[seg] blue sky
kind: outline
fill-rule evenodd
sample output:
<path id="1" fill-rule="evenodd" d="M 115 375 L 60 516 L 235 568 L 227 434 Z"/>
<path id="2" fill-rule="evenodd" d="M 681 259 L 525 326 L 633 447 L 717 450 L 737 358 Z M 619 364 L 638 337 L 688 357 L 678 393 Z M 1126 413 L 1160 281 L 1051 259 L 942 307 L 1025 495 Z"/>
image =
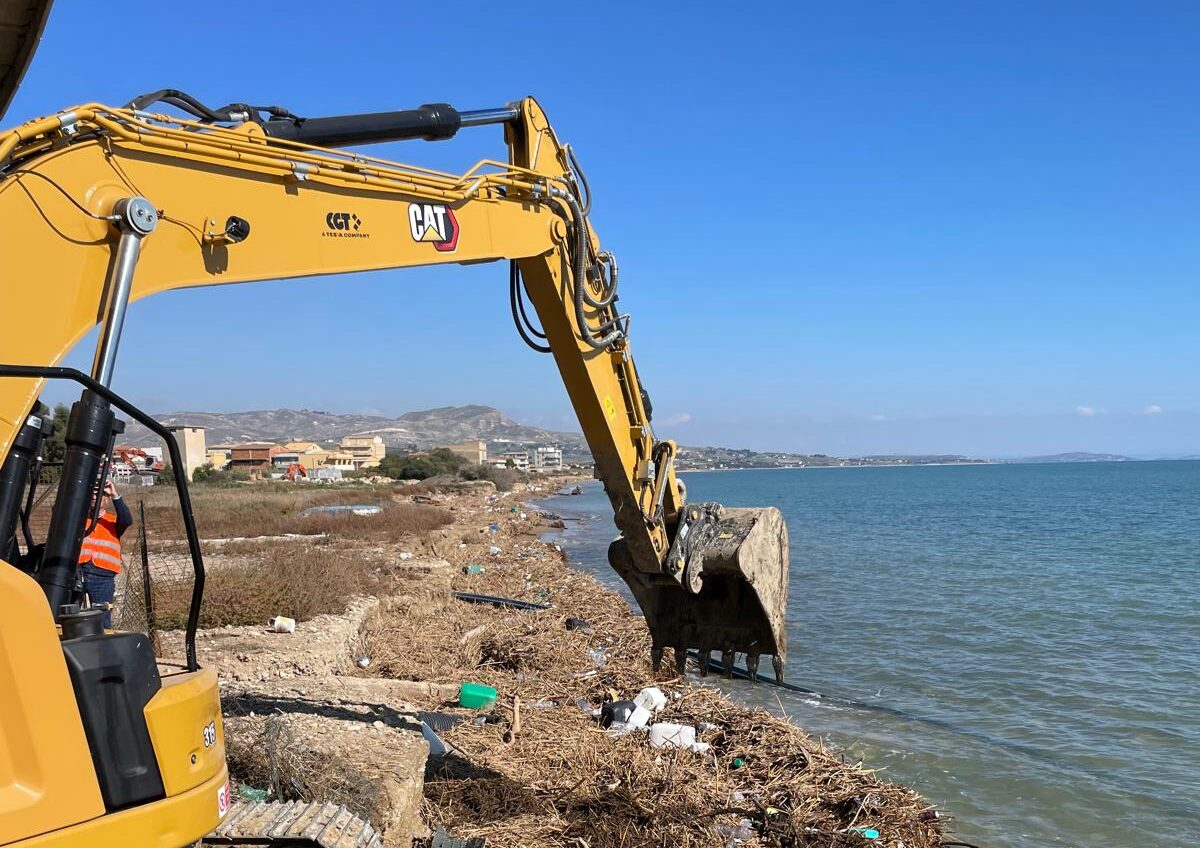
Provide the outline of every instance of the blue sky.
<path id="1" fill-rule="evenodd" d="M 1000 456 L 1088 449 L 1145 455 L 1200 453 L 1198 290 L 1200 215 L 1199 5 L 1187 3 L 637 3 L 571 4 L 246 3 L 211 16 L 171 4 L 105 4 L 57 0 L 40 50 L 4 124 L 90 100 L 119 105 L 138 93 L 170 85 L 213 103 L 276 102 L 303 116 L 381 110 L 444 100 L 464 109 L 491 107 L 533 93 L 579 154 L 597 197 L 592 222 L 621 261 L 623 305 L 634 313 L 634 353 L 655 401 L 657 433 L 689 443 L 835 453 L 948 451 Z M 141 302 L 132 309 L 114 387 L 152 411 L 293 407 L 390 414 L 442 405 L 484 402 L 532 424 L 573 429 L 573 417 L 552 362 L 523 348 L 507 315 L 505 269 L 499 265 L 371 274 L 178 292 Z M 376 146 L 375 155 L 456 171 L 504 152 L 498 130 L 484 127 L 447 142 Z M 331 315 L 310 335 L 301 316 Z M 186 320 L 197 332 L 181 342 L 177 329 Z"/>

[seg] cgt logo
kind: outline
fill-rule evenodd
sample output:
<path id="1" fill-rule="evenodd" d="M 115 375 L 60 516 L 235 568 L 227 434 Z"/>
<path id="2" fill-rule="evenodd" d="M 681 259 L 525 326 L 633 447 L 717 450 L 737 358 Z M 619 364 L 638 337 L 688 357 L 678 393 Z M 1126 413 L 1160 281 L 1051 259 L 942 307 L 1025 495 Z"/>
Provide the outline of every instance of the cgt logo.
<path id="1" fill-rule="evenodd" d="M 436 250 L 442 252 L 451 252 L 456 249 L 459 236 L 459 226 L 452 210 L 443 204 L 419 203 L 409 203 L 408 214 L 411 235 L 414 241 L 432 243 Z"/>
<path id="2" fill-rule="evenodd" d="M 349 212 L 328 212 L 326 218 L 327 231 L 323 233 L 326 237 L 347 238 L 365 238 L 370 237 L 368 233 L 360 231 L 363 223 L 361 218 L 356 214 Z"/>

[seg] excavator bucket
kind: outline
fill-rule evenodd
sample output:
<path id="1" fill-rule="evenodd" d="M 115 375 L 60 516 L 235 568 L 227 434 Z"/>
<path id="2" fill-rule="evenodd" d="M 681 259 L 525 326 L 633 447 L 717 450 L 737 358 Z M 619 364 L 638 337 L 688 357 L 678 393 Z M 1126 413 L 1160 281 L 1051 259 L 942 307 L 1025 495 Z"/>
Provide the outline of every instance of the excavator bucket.
<path id="1" fill-rule="evenodd" d="M 788 538 L 783 517 L 776 508 L 724 508 L 717 504 L 690 504 L 685 507 L 666 565 L 673 575 L 638 570 L 623 539 L 614 540 L 608 552 L 611 565 L 627 581 L 645 616 L 652 640 L 652 660 L 657 670 L 666 647 L 674 648 L 676 668 L 682 674 L 688 649 L 698 649 L 700 674 L 707 674 L 713 652 L 721 652 L 724 675 L 731 675 L 736 653 L 745 653 L 746 667 L 755 680 L 760 654 L 772 655 L 776 679 L 782 681 L 786 647 L 785 614 L 789 575 Z"/>

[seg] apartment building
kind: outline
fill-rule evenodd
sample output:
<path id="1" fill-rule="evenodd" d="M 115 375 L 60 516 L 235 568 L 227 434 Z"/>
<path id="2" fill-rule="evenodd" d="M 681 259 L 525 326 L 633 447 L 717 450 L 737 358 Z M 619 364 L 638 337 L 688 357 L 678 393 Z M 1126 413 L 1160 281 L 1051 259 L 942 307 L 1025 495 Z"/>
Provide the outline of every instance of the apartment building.
<path id="1" fill-rule="evenodd" d="M 488 455 L 486 442 L 479 440 L 470 440 L 457 444 L 448 445 L 444 447 L 472 465 L 483 465 L 487 463 Z"/>
<path id="2" fill-rule="evenodd" d="M 343 453 L 349 454 L 353 459 L 354 469 L 374 468 L 378 466 L 387 453 L 382 437 L 378 436 L 346 436 L 340 441 L 339 450 Z"/>

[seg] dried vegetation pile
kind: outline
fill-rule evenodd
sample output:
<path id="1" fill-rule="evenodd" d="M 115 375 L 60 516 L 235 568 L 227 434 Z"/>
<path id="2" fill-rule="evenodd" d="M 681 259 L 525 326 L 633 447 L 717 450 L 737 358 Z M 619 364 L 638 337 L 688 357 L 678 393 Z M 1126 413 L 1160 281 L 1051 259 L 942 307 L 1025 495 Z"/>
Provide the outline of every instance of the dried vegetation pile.
<path id="1" fill-rule="evenodd" d="M 673 672 L 651 673 L 645 625 L 621 599 L 590 577 L 565 569 L 561 553 L 551 544 L 536 540 L 537 516 L 523 518 L 511 499 L 457 498 L 457 545 L 448 556 L 456 567 L 453 589 L 552 604 L 550 611 L 532 613 L 464 603 L 445 593 L 431 597 L 415 576 L 363 631 L 372 675 L 446 683 L 472 681 L 495 686 L 500 694 L 495 725 L 464 721 L 441 735 L 456 752 L 433 766 L 426 780 L 426 819 L 460 836 L 486 836 L 488 846 L 571 846 L 575 848 L 630 848 L 649 845 L 704 846 L 735 844 L 783 846 L 932 846 L 940 844 L 940 827 L 927 803 L 916 793 L 847 762 L 795 726 L 765 711 L 738 707 L 712 688 L 673 678 Z M 700 737 L 711 745 L 708 753 L 651 748 L 644 732 L 616 738 L 602 730 L 590 712 L 606 700 L 628 698 L 654 683 L 672 698 L 657 720 L 710 727 Z M 520 731 L 508 739 L 516 701 L 520 703 Z M 591 632 L 567 628 L 567 618 L 585 618 Z M 466 573 L 471 565 L 483 566 L 483 574 Z"/>

